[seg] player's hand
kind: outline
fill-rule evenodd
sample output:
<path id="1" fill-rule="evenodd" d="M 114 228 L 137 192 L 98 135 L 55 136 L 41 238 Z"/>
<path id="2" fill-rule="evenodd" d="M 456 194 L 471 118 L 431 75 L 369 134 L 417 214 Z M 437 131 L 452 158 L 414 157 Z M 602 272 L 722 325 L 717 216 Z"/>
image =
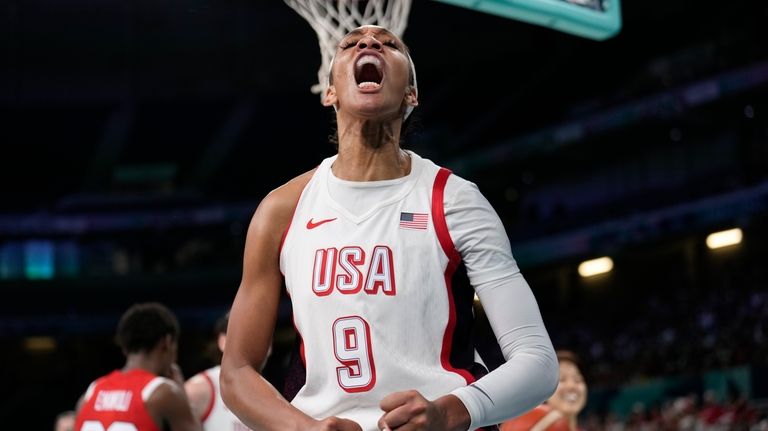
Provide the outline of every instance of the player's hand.
<path id="1" fill-rule="evenodd" d="M 316 422 L 317 427 L 312 427 L 310 431 L 362 431 L 361 426 L 355 422 L 350 420 L 336 417 L 330 417 Z"/>
<path id="2" fill-rule="evenodd" d="M 179 365 L 175 363 L 170 365 L 168 370 L 164 373 L 166 377 L 170 379 L 183 386 L 185 381 L 182 371 Z"/>
<path id="3" fill-rule="evenodd" d="M 466 430 L 470 423 L 469 415 L 461 401 L 453 395 L 449 395 L 432 402 L 423 397 L 417 390 L 392 393 L 381 401 L 380 406 L 384 412 L 378 423 L 379 430 L 406 431 L 444 431 L 457 429 Z"/>

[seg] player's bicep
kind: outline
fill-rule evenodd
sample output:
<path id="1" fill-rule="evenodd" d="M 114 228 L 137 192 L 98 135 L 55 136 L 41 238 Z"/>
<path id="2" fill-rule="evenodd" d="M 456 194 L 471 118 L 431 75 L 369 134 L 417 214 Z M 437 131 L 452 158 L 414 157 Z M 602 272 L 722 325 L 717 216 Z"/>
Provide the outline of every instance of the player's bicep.
<path id="1" fill-rule="evenodd" d="M 445 215 L 451 237 L 464 262 L 470 280 L 473 286 L 490 281 L 513 275 L 520 272 L 511 251 L 510 243 L 502 221 L 488 200 L 484 197 L 475 184 L 464 181 L 449 180 L 446 190 Z"/>
<path id="2" fill-rule="evenodd" d="M 227 341 L 221 366 L 226 370 L 246 366 L 259 370 L 268 353 L 277 316 L 282 286 L 282 276 L 279 269 L 279 250 L 283 232 L 287 223 L 280 201 L 269 195 L 259 206 L 250 223 L 246 240 L 243 261 L 243 273 L 240 285 L 231 309 L 227 333 Z"/>

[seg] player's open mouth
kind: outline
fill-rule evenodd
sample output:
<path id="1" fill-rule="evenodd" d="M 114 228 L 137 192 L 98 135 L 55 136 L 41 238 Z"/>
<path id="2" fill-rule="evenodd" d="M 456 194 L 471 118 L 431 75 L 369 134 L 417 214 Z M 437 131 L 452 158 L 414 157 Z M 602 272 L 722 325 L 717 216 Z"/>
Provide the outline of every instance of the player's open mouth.
<path id="1" fill-rule="evenodd" d="M 367 54 L 359 57 L 356 62 L 354 72 L 355 78 L 358 88 L 363 89 L 375 89 L 379 88 L 383 78 L 383 65 L 382 61 L 378 56 Z"/>

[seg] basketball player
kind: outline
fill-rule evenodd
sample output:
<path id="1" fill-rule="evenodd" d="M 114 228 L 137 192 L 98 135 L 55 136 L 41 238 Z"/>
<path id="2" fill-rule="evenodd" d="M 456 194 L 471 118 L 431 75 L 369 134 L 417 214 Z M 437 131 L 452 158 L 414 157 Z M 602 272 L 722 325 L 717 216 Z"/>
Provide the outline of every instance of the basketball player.
<path id="1" fill-rule="evenodd" d="M 338 44 L 323 104 L 336 110 L 338 153 L 268 194 L 259 205 L 250 224 L 245 244 L 242 281 L 232 307 L 221 376 L 222 395 L 226 403 L 250 428 L 272 430 L 472 430 L 492 425 L 536 407 L 554 391 L 557 383 L 557 359 L 534 296 L 513 259 L 508 238 L 499 217 L 474 185 L 399 145 L 404 121 L 418 102 L 415 70 L 404 42 L 385 28 L 365 25 L 347 34 Z M 281 395 L 257 372 L 270 346 L 283 280 L 291 299 L 305 377 L 298 393 Z M 486 375 L 475 362 L 470 333 L 473 291 L 452 285 L 452 274 L 462 262 L 495 332 L 507 362 Z M 437 33 L 433 43 L 446 41 Z"/>
<path id="2" fill-rule="evenodd" d="M 554 394 L 548 399 L 547 404 L 562 413 L 569 423 L 570 430 L 575 431 L 580 430 L 578 423 L 578 416 L 586 405 L 587 399 L 587 385 L 579 366 L 579 362 L 577 357 L 573 352 L 565 350 L 559 350 L 557 353 L 559 364 L 559 383 Z"/>
<path id="3" fill-rule="evenodd" d="M 160 431 L 168 427 L 174 431 L 202 431 L 200 424 L 193 415 L 182 385 L 183 381 L 180 370 L 176 365 L 179 330 L 179 324 L 174 314 L 164 305 L 157 303 L 142 303 L 131 306 L 122 316 L 117 327 L 117 340 L 126 357 L 124 367 L 94 381 L 79 401 L 75 430 L 80 431 Z"/>
<path id="4" fill-rule="evenodd" d="M 578 416 L 585 406 L 587 397 L 587 386 L 579 367 L 577 357 L 573 352 L 566 350 L 557 350 L 560 373 L 560 379 L 554 394 L 548 399 L 546 403 L 523 415 L 505 422 L 501 427 L 501 431 L 580 431 L 581 429 L 578 424 Z"/>
<path id="5" fill-rule="evenodd" d="M 74 431 L 75 417 L 75 412 L 71 410 L 67 410 L 58 414 L 56 417 L 54 427 L 54 431 Z"/>
<path id="6" fill-rule="evenodd" d="M 209 431 L 244 431 L 249 430 L 226 406 L 221 398 L 219 382 L 220 365 L 216 365 L 195 375 L 186 382 L 184 386 L 192 407 L 195 416 L 201 420 L 204 430 Z M 218 349 L 223 353 L 225 346 L 228 321 L 228 313 L 216 321 L 215 328 Z"/>

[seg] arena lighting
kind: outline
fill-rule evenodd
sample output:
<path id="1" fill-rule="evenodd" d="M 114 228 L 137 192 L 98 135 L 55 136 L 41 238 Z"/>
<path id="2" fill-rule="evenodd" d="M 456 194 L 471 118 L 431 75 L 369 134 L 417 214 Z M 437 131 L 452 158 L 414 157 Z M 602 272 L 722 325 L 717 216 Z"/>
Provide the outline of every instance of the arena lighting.
<path id="1" fill-rule="evenodd" d="M 741 243 L 744 234 L 740 228 L 734 228 L 732 229 L 726 230 L 713 233 L 707 236 L 706 243 L 709 249 L 715 249 L 735 245 Z"/>
<path id="2" fill-rule="evenodd" d="M 25 338 L 24 343 L 26 350 L 33 352 L 49 352 L 55 350 L 57 346 L 56 340 L 54 338 L 47 336 L 32 336 Z"/>
<path id="3" fill-rule="evenodd" d="M 594 259 L 585 261 L 581 263 L 578 267 L 578 271 L 581 277 L 589 277 L 601 274 L 606 273 L 612 270 L 613 266 L 613 260 L 609 257 L 602 257 Z"/>

